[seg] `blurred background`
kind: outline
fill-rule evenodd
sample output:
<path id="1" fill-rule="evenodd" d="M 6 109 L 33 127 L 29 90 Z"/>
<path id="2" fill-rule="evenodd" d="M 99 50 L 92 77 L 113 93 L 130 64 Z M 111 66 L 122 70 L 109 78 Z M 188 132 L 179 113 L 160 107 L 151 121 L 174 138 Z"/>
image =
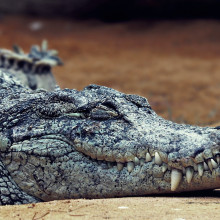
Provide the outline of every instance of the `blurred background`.
<path id="1" fill-rule="evenodd" d="M 56 67 L 53 72 L 59 85 L 63 88 L 67 87 L 81 90 L 85 86 L 93 83 L 110 87 L 126 93 L 134 93 L 148 98 L 153 109 L 160 115 L 170 120 L 182 123 L 188 123 L 202 125 L 220 124 L 220 84 L 220 1 L 215 0 L 116 0 L 21 0 L 0 0 L 0 48 L 10 48 L 15 44 L 19 45 L 27 52 L 32 44 L 40 44 L 43 39 L 48 39 L 50 48 L 57 49 L 64 63 L 64 67 Z"/>

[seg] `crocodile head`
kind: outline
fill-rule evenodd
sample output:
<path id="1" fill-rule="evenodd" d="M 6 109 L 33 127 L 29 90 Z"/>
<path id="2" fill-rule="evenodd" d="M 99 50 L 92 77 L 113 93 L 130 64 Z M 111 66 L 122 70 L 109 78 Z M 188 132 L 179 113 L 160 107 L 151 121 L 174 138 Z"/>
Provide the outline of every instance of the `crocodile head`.
<path id="1" fill-rule="evenodd" d="M 220 188 L 220 131 L 214 128 L 193 126 L 173 123 L 160 117 L 153 111 L 145 98 L 135 95 L 128 95 L 106 87 L 91 85 L 81 91 L 65 89 L 51 92 L 39 91 L 34 92 L 26 90 L 15 92 L 7 92 L 0 102 L 1 110 L 1 159 L 13 179 L 22 190 L 29 194 L 46 201 L 54 199 L 75 198 L 98 198 L 176 192 Z"/>

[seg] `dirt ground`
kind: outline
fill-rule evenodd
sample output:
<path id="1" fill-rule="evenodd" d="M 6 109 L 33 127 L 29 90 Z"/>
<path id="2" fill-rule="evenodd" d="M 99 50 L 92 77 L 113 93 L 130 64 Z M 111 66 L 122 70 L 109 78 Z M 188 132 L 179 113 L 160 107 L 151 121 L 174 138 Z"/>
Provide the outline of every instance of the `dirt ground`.
<path id="1" fill-rule="evenodd" d="M 44 39 L 48 39 L 50 48 L 58 49 L 65 65 L 54 70 L 57 81 L 62 87 L 81 89 L 87 85 L 92 83 L 108 86 L 127 93 L 134 93 L 147 97 L 152 107 L 159 115 L 177 122 L 182 122 L 200 125 L 220 124 L 220 84 L 220 20 L 189 20 L 167 21 L 137 21 L 118 23 L 103 23 L 99 21 L 77 21 L 54 19 L 47 19 L 24 17 L 0 17 L 0 47 L 9 48 L 14 44 L 19 44 L 26 52 L 32 44 L 39 44 Z M 206 194 L 186 195 L 186 197 L 173 196 L 167 197 L 143 197 L 97 200 L 76 200 L 56 201 L 45 203 L 29 205 L 0 207 L 0 219 L 96 219 L 174 219 L 178 220 L 189 219 L 219 219 L 220 209 L 219 191 Z"/>
<path id="2" fill-rule="evenodd" d="M 40 219 L 44 220 L 77 219 L 97 219 L 95 220 L 104 219 L 145 219 L 143 220 L 152 219 L 156 219 L 161 220 L 165 219 L 174 220 L 179 220 L 202 219 L 207 220 L 211 219 L 215 220 L 219 220 L 219 213 L 220 203 L 219 199 L 220 193 L 216 191 L 203 197 L 180 197 L 134 197 L 111 199 L 105 199 L 87 200 L 83 199 L 77 200 L 54 201 L 45 203 L 31 204 L 19 206 L 13 206 L 0 207 L 0 219 L 3 220 L 27 219 L 36 220 Z"/>

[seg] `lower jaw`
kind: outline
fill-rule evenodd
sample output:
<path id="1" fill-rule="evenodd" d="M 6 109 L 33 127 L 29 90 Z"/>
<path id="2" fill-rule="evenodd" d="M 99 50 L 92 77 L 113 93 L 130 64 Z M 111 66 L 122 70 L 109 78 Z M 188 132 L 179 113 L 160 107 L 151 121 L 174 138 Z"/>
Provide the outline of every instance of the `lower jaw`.
<path id="1" fill-rule="evenodd" d="M 93 160 L 98 167 L 102 164 L 102 169 L 106 169 L 106 171 L 112 172 L 113 176 L 118 173 L 119 175 L 126 176 L 135 182 L 135 178 L 138 179 L 140 187 L 137 187 L 138 183 L 134 186 L 138 190 L 131 190 L 136 193 L 133 195 L 143 195 L 163 193 L 181 192 L 190 191 L 212 189 L 220 188 L 220 167 L 219 162 L 216 168 L 208 166 L 202 169 L 202 173 L 197 164 L 194 168 L 191 166 L 185 168 L 179 169 L 169 166 L 163 162 L 157 165 L 157 159 L 156 162 L 154 157 L 152 160 L 144 163 L 133 166 L 133 169 L 130 168 L 130 162 L 123 164 L 123 167 L 118 167 L 118 163 L 114 162 L 104 162 L 106 166 L 103 166 L 103 161 L 98 161 L 94 159 Z M 126 183 L 122 183 L 128 185 L 133 185 L 128 182 Z M 208 163 L 209 160 L 203 163 Z M 166 167 L 166 169 L 163 168 Z"/>
<path id="2" fill-rule="evenodd" d="M 96 190 L 91 190 L 89 194 L 87 189 L 85 194 L 81 194 L 82 197 L 91 199 L 100 198 L 124 197 L 127 196 L 141 196 L 156 195 L 186 192 L 194 191 L 209 190 L 220 188 L 220 167 L 213 172 L 208 171 L 204 171 L 202 178 L 197 172 L 193 177 L 192 180 L 189 184 L 186 178 L 187 177 L 183 176 L 180 183 L 175 191 L 171 191 L 171 171 L 167 170 L 162 178 L 152 176 L 148 171 L 147 173 L 142 170 L 138 172 L 138 168 L 129 173 L 126 170 L 122 171 L 122 174 L 117 176 L 117 179 L 111 177 L 111 173 L 115 173 L 117 168 L 115 166 L 112 171 L 109 170 L 103 173 L 100 180 L 100 185 L 96 185 Z M 74 197 L 77 198 L 82 198 L 80 197 Z"/>
<path id="3" fill-rule="evenodd" d="M 218 169 L 213 169 L 212 171 L 208 170 L 209 171 L 204 171 L 202 176 L 200 176 L 198 172 L 194 172 L 193 176 L 191 180 L 187 179 L 186 175 L 182 174 L 181 178 L 178 183 L 174 183 L 171 181 L 175 181 L 177 180 L 172 180 L 172 176 L 175 171 L 175 169 L 166 172 L 164 175 L 165 178 L 161 178 L 161 181 L 157 178 L 154 179 L 154 184 L 155 185 L 157 185 L 156 192 L 154 193 L 168 193 L 185 192 L 189 191 L 208 190 L 220 188 L 220 167 L 216 168 Z M 155 184 L 157 182 L 159 184 Z M 176 171 L 179 172 L 181 171 Z"/>
<path id="4" fill-rule="evenodd" d="M 132 161 L 124 163 L 116 162 L 109 162 L 101 160 L 93 159 L 89 156 L 86 157 L 90 160 L 92 159 L 94 163 L 95 161 L 95 166 L 101 164 L 105 163 L 105 169 L 110 170 L 113 168 L 116 172 L 126 171 L 126 175 L 134 176 L 139 174 L 134 171 L 135 167 L 138 166 L 142 169 L 145 170 L 145 165 L 149 164 L 154 169 L 151 170 L 152 178 L 147 179 L 143 176 L 140 178 L 145 180 L 146 185 L 149 190 L 145 191 L 144 194 L 166 193 L 179 192 L 220 188 L 220 168 L 219 153 L 209 159 L 204 159 L 203 162 L 197 164 L 195 163 L 191 166 L 185 167 L 181 166 L 177 168 L 168 165 L 169 163 L 164 162 L 160 153 L 154 152 L 151 156 L 148 152 L 150 159 L 146 155 L 146 159 L 138 159 L 138 162 Z M 214 158 L 215 167 L 214 168 L 211 162 Z M 202 173 L 199 167 L 200 164 L 202 168 Z M 153 187 L 151 187 L 152 183 L 153 181 Z M 67 139 L 67 145 L 69 142 Z"/>
<path id="5" fill-rule="evenodd" d="M 137 174 L 131 172 L 129 175 L 133 177 L 135 182 L 135 178 L 139 178 L 139 187 L 137 183 L 132 183 L 127 182 L 127 184 L 124 183 L 121 188 L 121 190 L 117 190 L 113 192 L 107 190 L 106 194 L 102 195 L 101 197 L 111 197 L 134 196 L 140 196 L 156 194 L 166 194 L 186 192 L 194 191 L 209 190 L 220 188 L 220 167 L 219 167 L 211 172 L 209 171 L 204 171 L 203 176 L 201 176 L 197 173 L 195 173 L 190 183 L 188 183 L 186 176 L 182 176 L 182 178 L 178 185 L 178 186 L 175 190 L 171 190 L 171 171 L 167 170 L 164 174 L 164 176 L 160 178 L 154 177 L 151 173 L 151 175 L 147 174 L 145 178 L 143 178 Z M 141 174 L 144 175 L 144 173 Z"/>
<path id="6" fill-rule="evenodd" d="M 202 176 L 199 175 L 198 172 L 195 172 L 189 184 L 186 177 L 183 173 L 181 180 L 178 185 L 174 192 L 171 189 L 171 177 L 172 169 L 168 170 L 168 168 L 162 175 L 157 172 L 161 167 L 153 162 L 149 162 L 144 164 L 143 166 L 137 166 L 129 173 L 126 166 L 119 172 L 116 165 L 108 169 L 107 163 L 106 166 L 99 167 L 97 171 L 98 173 L 96 177 L 100 179 L 99 184 L 95 186 L 95 190 L 91 190 L 87 195 L 88 189 L 86 188 L 81 191 L 86 191 L 86 193 L 80 195 L 84 198 L 94 199 L 95 198 L 109 198 L 113 197 L 136 196 L 141 196 L 176 193 L 192 191 L 209 190 L 220 188 L 220 167 L 212 170 L 204 171 Z M 91 179 L 91 185 L 95 185 Z"/>

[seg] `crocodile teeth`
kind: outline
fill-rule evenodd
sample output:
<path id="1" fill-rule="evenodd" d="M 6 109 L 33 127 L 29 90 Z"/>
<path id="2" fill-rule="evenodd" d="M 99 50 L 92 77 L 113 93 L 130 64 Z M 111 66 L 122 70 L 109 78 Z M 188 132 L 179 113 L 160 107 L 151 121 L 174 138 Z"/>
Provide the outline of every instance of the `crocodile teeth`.
<path id="1" fill-rule="evenodd" d="M 150 162 L 152 159 L 150 154 L 148 153 L 146 153 L 146 162 Z"/>
<path id="2" fill-rule="evenodd" d="M 211 171 L 213 170 L 213 168 L 211 160 L 209 158 L 208 162 L 208 166 Z"/>
<path id="3" fill-rule="evenodd" d="M 117 165 L 118 172 L 119 171 L 121 171 L 122 170 L 124 166 L 123 163 L 118 162 Z"/>
<path id="4" fill-rule="evenodd" d="M 162 166 L 162 172 L 165 173 L 168 168 L 167 164 L 164 163 Z"/>
<path id="5" fill-rule="evenodd" d="M 218 164 L 220 164 L 220 156 L 218 155 L 217 154 L 216 159 Z"/>
<path id="6" fill-rule="evenodd" d="M 162 163 L 162 161 L 160 156 L 157 151 L 156 153 L 155 151 L 155 162 L 157 165 L 161 165 Z"/>
<path id="7" fill-rule="evenodd" d="M 175 191 L 178 187 L 182 179 L 182 172 L 178 171 L 180 170 L 174 169 L 171 171 L 171 191 Z"/>
<path id="8" fill-rule="evenodd" d="M 213 168 L 215 169 L 219 166 L 218 165 L 215 161 L 216 160 L 211 159 L 211 163 Z"/>
<path id="9" fill-rule="evenodd" d="M 202 176 L 203 174 L 204 168 L 202 163 L 199 163 L 198 166 L 198 170 L 199 176 Z"/>
<path id="10" fill-rule="evenodd" d="M 134 161 L 135 165 L 139 165 L 140 164 L 140 160 L 136 157 L 135 156 Z"/>
<path id="11" fill-rule="evenodd" d="M 206 171 L 210 170 L 209 169 L 208 166 L 204 161 L 203 163 L 205 172 Z"/>
<path id="12" fill-rule="evenodd" d="M 128 162 L 127 165 L 128 172 L 132 172 L 134 168 L 134 163 L 132 162 Z"/>
<path id="13" fill-rule="evenodd" d="M 188 183 L 190 183 L 193 177 L 193 172 L 194 174 L 193 168 L 189 167 L 187 167 L 186 170 L 186 179 Z"/>

